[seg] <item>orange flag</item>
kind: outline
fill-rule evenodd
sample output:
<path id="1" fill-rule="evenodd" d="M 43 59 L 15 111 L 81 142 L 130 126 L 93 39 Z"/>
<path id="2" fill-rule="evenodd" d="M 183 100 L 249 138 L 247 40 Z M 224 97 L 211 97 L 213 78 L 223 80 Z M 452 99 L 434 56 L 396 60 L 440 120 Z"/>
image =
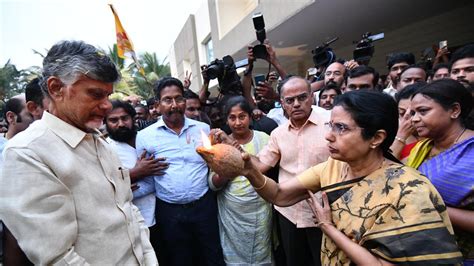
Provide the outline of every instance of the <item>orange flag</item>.
<path id="1" fill-rule="evenodd" d="M 112 4 L 109 4 L 110 7 L 115 19 L 116 31 L 117 42 L 118 54 L 119 57 L 125 59 L 126 56 L 131 57 L 134 61 L 138 69 L 143 76 L 145 76 L 145 73 L 143 68 L 139 63 L 136 57 L 135 51 L 134 50 L 133 45 L 121 23 L 117 13 L 116 12 Z"/>

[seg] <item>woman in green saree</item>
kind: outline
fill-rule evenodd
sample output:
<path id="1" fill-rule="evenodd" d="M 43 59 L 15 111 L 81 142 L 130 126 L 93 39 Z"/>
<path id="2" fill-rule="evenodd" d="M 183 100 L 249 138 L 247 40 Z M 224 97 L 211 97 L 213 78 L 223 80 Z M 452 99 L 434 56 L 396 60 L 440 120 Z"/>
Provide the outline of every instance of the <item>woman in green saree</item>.
<path id="1" fill-rule="evenodd" d="M 389 148 L 395 137 L 398 125 L 398 114 L 396 104 L 390 96 L 376 92 L 364 91 L 356 91 L 337 96 L 328 126 L 332 129 L 326 136 L 331 158 L 327 161 L 311 168 L 292 180 L 279 184 L 264 176 L 257 170 L 248 154 L 244 154 L 245 166 L 244 174 L 262 197 L 273 204 L 281 206 L 289 206 L 303 200 L 310 200 L 315 216 L 315 222 L 324 232 L 321 255 L 322 265 L 387 265 L 398 263 L 418 265 L 437 264 L 456 264 L 461 262 L 461 255 L 454 239 L 452 227 L 442 198 L 430 182 L 417 171 L 401 164 L 389 153 Z M 322 203 L 312 193 L 322 190 Z"/>

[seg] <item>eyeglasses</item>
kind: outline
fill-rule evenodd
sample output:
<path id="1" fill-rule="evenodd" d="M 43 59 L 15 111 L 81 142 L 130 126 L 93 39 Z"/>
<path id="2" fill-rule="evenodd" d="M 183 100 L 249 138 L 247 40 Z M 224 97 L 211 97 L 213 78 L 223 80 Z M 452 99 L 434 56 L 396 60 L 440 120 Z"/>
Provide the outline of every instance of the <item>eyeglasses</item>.
<path id="1" fill-rule="evenodd" d="M 160 100 L 160 102 L 164 103 L 168 105 L 172 104 L 174 100 L 175 101 L 177 105 L 178 104 L 184 103 L 186 99 L 182 96 L 180 96 L 173 98 L 169 98 L 167 97 Z"/>
<path id="2" fill-rule="evenodd" d="M 293 105 L 296 99 L 300 102 L 306 101 L 308 98 L 308 93 L 302 93 L 302 94 L 292 97 L 287 97 L 283 99 L 285 103 L 289 105 Z"/>
<path id="3" fill-rule="evenodd" d="M 345 133 L 355 129 L 356 128 L 364 129 L 360 127 L 356 127 L 352 128 L 345 124 L 341 123 L 326 122 L 325 125 L 326 126 L 334 133 L 338 135 L 342 135 Z"/>

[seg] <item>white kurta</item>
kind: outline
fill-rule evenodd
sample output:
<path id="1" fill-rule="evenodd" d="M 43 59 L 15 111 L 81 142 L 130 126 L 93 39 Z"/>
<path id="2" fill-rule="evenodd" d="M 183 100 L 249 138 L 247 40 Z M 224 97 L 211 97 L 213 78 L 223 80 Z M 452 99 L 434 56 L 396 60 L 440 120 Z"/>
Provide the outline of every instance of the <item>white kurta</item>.
<path id="1" fill-rule="evenodd" d="M 132 264 L 157 264 L 157 259 L 149 240 L 149 232 L 139 211 L 131 202 L 132 196 L 128 171 L 123 169 L 119 159 L 107 143 L 95 135 L 86 133 L 50 114 L 45 112 L 42 119 L 36 122 L 9 141 L 4 151 L 4 166 L 0 180 L 0 218 L 10 230 L 29 259 L 35 264 L 99 264 L 103 265 Z"/>

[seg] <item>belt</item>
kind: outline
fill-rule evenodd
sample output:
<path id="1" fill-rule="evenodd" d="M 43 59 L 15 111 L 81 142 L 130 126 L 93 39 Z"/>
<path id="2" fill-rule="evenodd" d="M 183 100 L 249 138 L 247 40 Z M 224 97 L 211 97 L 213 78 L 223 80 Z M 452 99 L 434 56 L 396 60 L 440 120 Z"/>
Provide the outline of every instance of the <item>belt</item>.
<path id="1" fill-rule="evenodd" d="M 207 195 L 211 193 L 211 192 L 209 189 L 203 196 L 196 200 L 188 203 L 183 204 L 171 203 L 166 202 L 157 198 L 157 201 L 163 204 L 174 207 L 181 208 L 191 208 L 193 207 L 204 200 L 207 196 Z"/>

